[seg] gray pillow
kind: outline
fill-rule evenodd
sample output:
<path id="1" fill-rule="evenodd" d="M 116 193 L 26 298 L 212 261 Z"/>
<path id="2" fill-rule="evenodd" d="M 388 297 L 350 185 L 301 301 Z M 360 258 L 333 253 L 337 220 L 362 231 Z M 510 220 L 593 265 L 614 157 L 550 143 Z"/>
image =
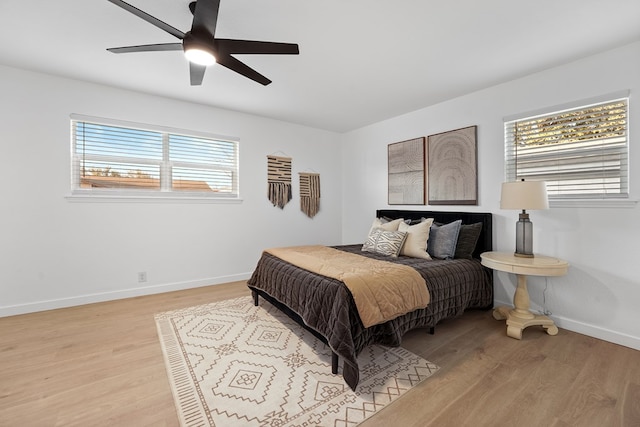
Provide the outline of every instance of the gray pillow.
<path id="1" fill-rule="evenodd" d="M 483 223 L 479 222 L 478 223 L 461 225 L 455 252 L 454 258 L 471 259 L 479 238 Z"/>
<path id="2" fill-rule="evenodd" d="M 432 224 L 428 242 L 427 251 L 433 258 L 446 259 L 452 259 L 455 254 L 458 237 L 462 220 L 458 220 L 444 225 Z"/>

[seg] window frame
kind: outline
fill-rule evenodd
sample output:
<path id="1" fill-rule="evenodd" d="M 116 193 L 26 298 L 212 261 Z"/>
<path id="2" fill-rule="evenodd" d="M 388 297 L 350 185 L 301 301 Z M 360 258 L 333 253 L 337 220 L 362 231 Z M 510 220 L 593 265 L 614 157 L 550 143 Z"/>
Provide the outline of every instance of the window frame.
<path id="1" fill-rule="evenodd" d="M 626 177 L 622 177 L 626 182 L 627 194 L 605 195 L 600 196 L 594 195 L 590 196 L 570 195 L 549 195 L 549 201 L 550 207 L 635 207 L 637 200 L 631 198 L 631 172 L 630 125 L 630 91 L 626 90 L 588 99 L 573 102 L 510 116 L 503 118 L 504 144 L 504 181 L 512 181 L 520 178 L 516 174 L 515 150 L 508 143 L 513 142 L 514 136 L 509 134 L 508 125 L 513 126 L 513 122 L 532 120 L 536 118 L 558 115 L 574 110 L 587 109 L 601 104 L 605 104 L 623 100 L 626 102 L 626 122 L 625 127 L 626 139 L 625 143 L 626 159 Z"/>
<path id="2" fill-rule="evenodd" d="M 190 201 L 210 203 L 241 203 L 239 183 L 239 159 L 240 149 L 239 138 L 176 128 L 82 115 L 74 113 L 70 115 L 70 149 L 71 171 L 71 191 L 66 198 L 71 201 L 138 201 L 142 202 L 151 201 Z M 83 122 L 100 125 L 119 127 L 128 129 L 154 132 L 162 134 L 162 160 L 146 160 L 138 158 L 122 156 L 113 156 L 112 160 L 129 161 L 135 159 L 136 163 L 147 163 L 159 166 L 160 182 L 160 188 L 151 190 L 102 188 L 103 189 L 80 188 L 80 171 L 82 159 L 76 154 L 76 137 L 74 130 L 76 122 Z M 228 168 L 213 165 L 208 163 L 186 162 L 169 158 L 169 135 L 176 135 L 232 143 L 234 150 L 234 164 Z M 171 167 L 194 167 L 199 165 L 209 170 L 230 170 L 232 174 L 232 187 L 235 191 L 228 193 L 196 191 L 177 191 L 171 189 Z"/>

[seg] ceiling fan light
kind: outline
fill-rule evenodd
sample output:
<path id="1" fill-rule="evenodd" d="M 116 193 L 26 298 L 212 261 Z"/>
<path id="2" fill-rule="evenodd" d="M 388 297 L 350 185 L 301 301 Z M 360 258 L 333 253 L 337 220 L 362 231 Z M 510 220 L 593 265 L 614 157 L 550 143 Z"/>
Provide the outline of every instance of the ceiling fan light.
<path id="1" fill-rule="evenodd" d="M 186 57 L 188 61 L 199 65 L 208 66 L 212 65 L 216 63 L 216 58 L 212 53 L 207 50 L 197 47 L 190 47 L 184 51 Z"/>

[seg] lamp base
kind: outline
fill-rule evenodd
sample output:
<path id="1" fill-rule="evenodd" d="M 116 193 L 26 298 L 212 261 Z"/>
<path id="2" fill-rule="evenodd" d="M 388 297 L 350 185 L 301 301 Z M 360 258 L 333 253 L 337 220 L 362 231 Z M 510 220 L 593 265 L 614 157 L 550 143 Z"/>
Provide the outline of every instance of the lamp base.
<path id="1" fill-rule="evenodd" d="M 516 243 L 515 256 L 529 258 L 534 258 L 532 247 L 533 227 L 533 223 L 529 220 L 529 216 L 524 209 L 519 216 L 519 220 L 516 224 Z"/>

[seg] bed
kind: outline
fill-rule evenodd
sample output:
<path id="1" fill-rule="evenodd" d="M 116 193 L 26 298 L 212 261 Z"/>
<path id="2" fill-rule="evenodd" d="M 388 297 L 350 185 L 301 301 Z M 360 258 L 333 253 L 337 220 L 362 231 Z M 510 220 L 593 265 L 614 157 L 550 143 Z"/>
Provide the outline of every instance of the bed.
<path id="1" fill-rule="evenodd" d="M 443 260 L 437 259 L 426 260 L 402 255 L 393 258 L 373 252 L 362 252 L 363 244 L 334 246 L 338 250 L 367 257 L 396 263 L 412 267 L 423 277 L 430 296 L 430 301 L 426 308 L 420 308 L 380 324 L 365 327 L 359 316 L 352 294 L 342 281 L 306 270 L 264 251 L 248 283 L 256 305 L 260 296 L 295 320 L 328 345 L 333 353 L 332 362 L 332 373 L 337 374 L 339 358 L 343 361 L 342 374 L 346 383 L 355 390 L 359 380 L 358 354 L 369 345 L 399 346 L 403 335 L 410 330 L 424 327 L 432 333 L 439 322 L 462 315 L 466 309 L 490 309 L 493 304 L 493 277 L 491 271 L 480 264 L 480 253 L 492 250 L 492 217 L 491 213 L 417 211 L 409 210 L 377 210 L 375 218 L 383 218 L 387 221 L 400 218 L 415 223 L 424 218 L 433 218 L 435 223 L 442 225 L 461 220 L 463 226 L 480 228 L 477 242 L 469 252 L 468 257 Z"/>

